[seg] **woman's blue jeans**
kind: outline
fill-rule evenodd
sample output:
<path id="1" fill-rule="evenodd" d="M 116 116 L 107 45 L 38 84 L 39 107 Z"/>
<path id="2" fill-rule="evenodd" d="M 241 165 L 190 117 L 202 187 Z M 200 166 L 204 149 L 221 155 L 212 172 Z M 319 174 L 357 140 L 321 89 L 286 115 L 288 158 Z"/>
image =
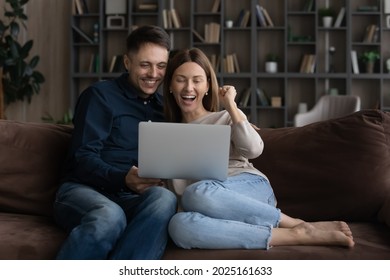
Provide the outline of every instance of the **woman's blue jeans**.
<path id="1" fill-rule="evenodd" d="M 236 249 L 240 248 L 253 249 L 268 249 L 272 228 L 278 226 L 280 219 L 280 211 L 276 206 L 276 200 L 272 188 L 266 179 L 257 175 L 244 173 L 239 175 L 230 177 L 224 182 L 206 180 L 195 183 L 187 187 L 182 197 L 182 206 L 185 212 L 179 212 L 172 217 L 169 226 L 169 233 L 174 242 L 180 247 L 188 249 L 192 248 L 213 249 Z"/>
<path id="2" fill-rule="evenodd" d="M 72 183 L 64 183 L 58 191 L 54 207 L 55 218 L 57 223 L 69 231 L 69 235 L 58 254 L 56 259 L 160 259 L 164 252 L 168 238 L 168 233 L 167 229 L 169 221 L 176 211 L 176 197 L 171 191 L 161 187 L 152 187 L 140 195 L 128 192 L 123 192 L 112 194 L 102 193 L 91 187 L 82 184 Z"/>

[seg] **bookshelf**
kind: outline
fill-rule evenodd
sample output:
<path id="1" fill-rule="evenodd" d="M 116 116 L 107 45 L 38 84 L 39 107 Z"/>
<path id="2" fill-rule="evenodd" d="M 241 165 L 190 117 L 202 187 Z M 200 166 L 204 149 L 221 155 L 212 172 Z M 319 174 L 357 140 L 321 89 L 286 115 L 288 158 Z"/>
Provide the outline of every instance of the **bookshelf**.
<path id="1" fill-rule="evenodd" d="M 116 77 L 121 70 L 119 66 L 115 67 L 113 58 L 122 55 L 126 36 L 134 26 L 146 24 L 156 24 L 164 27 L 172 39 L 173 49 L 197 47 L 205 52 L 215 66 L 220 84 L 233 84 L 238 92 L 237 102 L 252 122 L 261 127 L 281 127 L 293 125 L 294 116 L 303 102 L 310 110 L 321 96 L 331 93 L 360 95 L 362 102 L 362 108 L 378 108 L 390 111 L 390 75 L 385 62 L 390 58 L 390 49 L 386 48 L 386 43 L 390 42 L 390 29 L 387 25 L 387 15 L 383 14 L 384 8 L 383 1 L 371 0 L 241 0 L 168 0 L 156 1 L 126 0 L 126 9 L 120 16 L 124 21 L 115 22 L 117 15 L 113 15 L 114 28 L 108 28 L 106 9 L 106 0 L 80 0 L 86 3 L 89 12 L 78 14 L 75 10 L 71 16 L 72 31 L 71 50 L 71 101 L 74 106 L 78 94 L 87 86 L 94 81 Z M 373 73 L 366 73 L 365 68 L 359 58 L 362 53 L 372 50 L 379 51 L 380 59 L 376 61 Z M 318 10 L 324 7 L 331 7 L 336 13 L 331 27 L 323 27 Z M 273 73 L 266 72 L 265 63 L 269 55 L 278 56 L 278 71 Z M 369 26 L 376 26 L 372 30 L 376 32 L 375 39 L 364 41 Z M 353 72 L 351 51 L 356 51 L 358 74 Z M 234 26 L 227 26 L 226 21 L 232 21 Z M 304 56 L 312 63 L 304 63 Z M 82 31 L 91 41 L 76 30 Z M 265 103 L 264 94 L 269 99 Z"/>

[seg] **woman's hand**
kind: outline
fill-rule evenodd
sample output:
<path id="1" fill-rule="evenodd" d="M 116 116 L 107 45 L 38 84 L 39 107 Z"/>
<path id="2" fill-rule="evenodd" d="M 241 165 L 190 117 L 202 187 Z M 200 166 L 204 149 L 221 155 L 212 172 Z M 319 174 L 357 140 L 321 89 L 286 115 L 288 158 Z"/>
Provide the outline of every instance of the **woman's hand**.
<path id="1" fill-rule="evenodd" d="M 224 86 L 219 88 L 219 97 L 223 107 L 228 111 L 232 108 L 237 107 L 237 105 L 235 101 L 235 96 L 236 98 L 237 93 L 234 87 L 232 86 L 226 85 Z"/>
<path id="2" fill-rule="evenodd" d="M 221 103 L 221 104 L 229 113 L 231 117 L 233 124 L 234 124 L 238 123 L 246 119 L 245 115 L 239 110 L 235 101 L 235 96 L 236 98 L 237 93 L 234 87 L 229 85 L 225 85 L 225 86 L 219 88 L 219 96 Z"/>
<path id="3" fill-rule="evenodd" d="M 162 180 L 160 179 L 146 178 L 142 178 L 138 176 L 138 169 L 136 166 L 132 166 L 125 178 L 125 181 L 127 188 L 136 193 L 143 193 L 147 189 L 152 186 L 163 186 L 164 184 Z"/>

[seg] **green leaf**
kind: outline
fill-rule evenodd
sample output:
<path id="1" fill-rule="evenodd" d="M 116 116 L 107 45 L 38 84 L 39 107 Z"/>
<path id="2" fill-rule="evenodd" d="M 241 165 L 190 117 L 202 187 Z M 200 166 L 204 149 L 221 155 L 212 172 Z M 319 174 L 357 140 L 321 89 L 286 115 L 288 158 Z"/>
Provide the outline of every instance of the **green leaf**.
<path id="1" fill-rule="evenodd" d="M 16 17 L 15 13 L 14 12 L 6 11 L 4 15 L 9 18 L 13 18 Z"/>
<path id="2" fill-rule="evenodd" d="M 31 60 L 29 64 L 31 68 L 35 68 L 37 65 L 40 59 L 40 57 L 36 55 L 37 56 L 34 56 Z"/>
<path id="3" fill-rule="evenodd" d="M 11 22 L 10 25 L 10 31 L 11 35 L 15 38 L 17 38 L 18 35 L 20 30 L 19 24 L 15 22 Z"/>
<path id="4" fill-rule="evenodd" d="M 35 80 L 37 83 L 41 83 L 45 82 L 45 79 L 41 72 L 37 71 L 34 71 L 32 75 L 32 76 Z"/>
<path id="5" fill-rule="evenodd" d="M 22 46 L 20 51 L 21 55 L 25 56 L 27 57 L 29 53 L 33 46 L 33 40 L 30 40 L 28 41 Z"/>

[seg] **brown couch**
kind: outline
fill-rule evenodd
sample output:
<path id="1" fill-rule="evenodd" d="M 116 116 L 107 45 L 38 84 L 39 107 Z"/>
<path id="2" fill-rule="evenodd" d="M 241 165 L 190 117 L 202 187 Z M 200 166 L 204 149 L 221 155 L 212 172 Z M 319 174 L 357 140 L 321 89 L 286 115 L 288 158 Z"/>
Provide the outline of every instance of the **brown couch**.
<path id="1" fill-rule="evenodd" d="M 353 232 L 356 245 L 351 249 L 338 247 L 302 246 L 274 247 L 267 251 L 261 250 L 182 250 L 170 243 L 165 255 L 165 259 L 390 259 L 390 114 L 376 110 L 366 110 L 344 117 L 298 128 L 261 129 L 260 133 L 265 142 L 265 151 L 261 156 L 253 161 L 254 165 L 269 176 L 278 200 L 279 206 L 285 213 L 311 221 L 320 220 L 343 220 L 348 221 Z M 25 123 L 2 120 L 0 124 L 0 259 L 52 259 L 67 235 L 54 224 L 52 217 L 52 205 L 61 168 L 72 131 L 70 127 L 50 124 Z"/>

